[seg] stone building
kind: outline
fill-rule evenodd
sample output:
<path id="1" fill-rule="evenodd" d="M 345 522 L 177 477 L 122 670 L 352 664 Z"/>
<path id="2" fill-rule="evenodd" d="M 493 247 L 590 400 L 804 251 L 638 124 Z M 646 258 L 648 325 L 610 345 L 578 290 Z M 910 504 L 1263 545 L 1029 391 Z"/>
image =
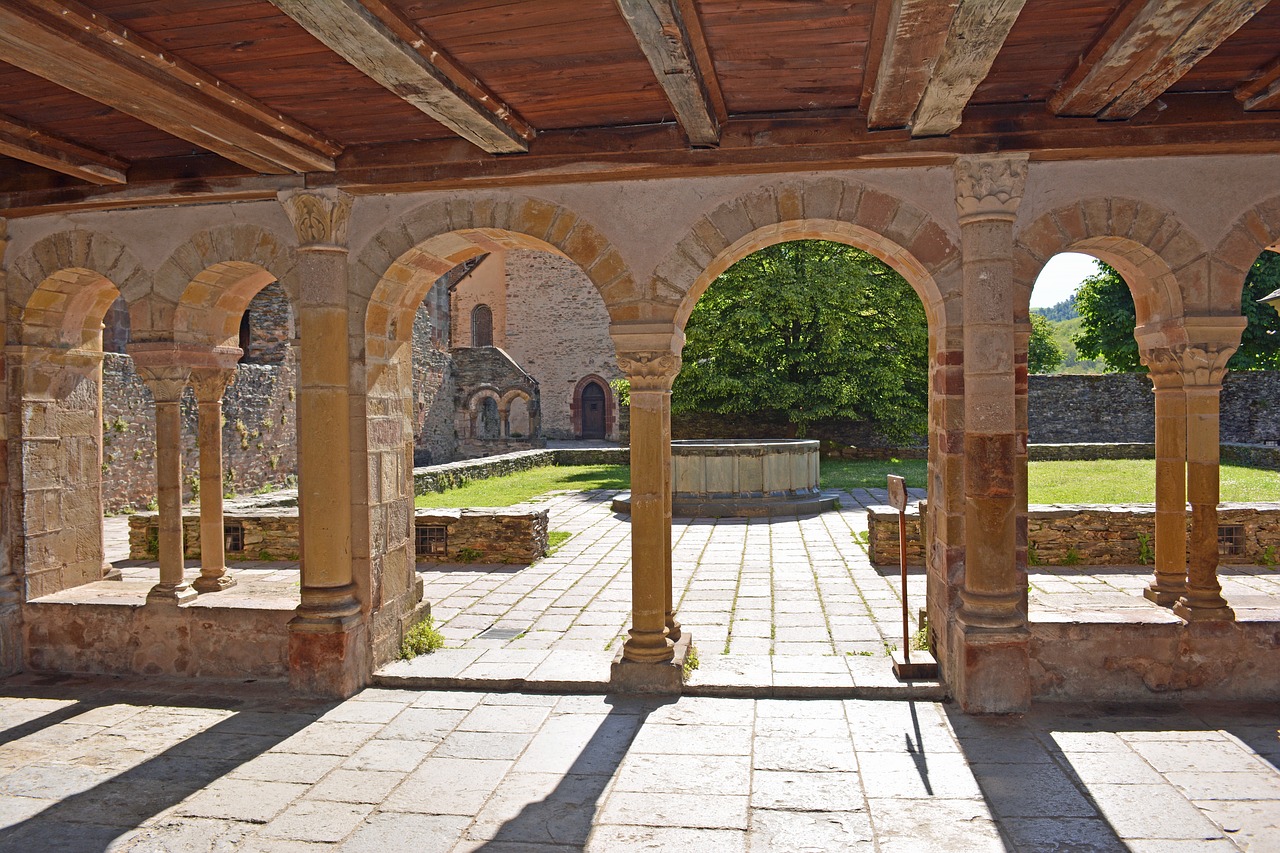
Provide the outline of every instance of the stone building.
<path id="1" fill-rule="evenodd" d="M 669 395 L 690 310 L 713 278 L 748 252 L 784 240 L 819 238 L 855 244 L 894 266 L 922 297 L 930 327 L 929 501 L 925 520 L 931 638 L 950 691 L 969 712 L 1021 711 L 1043 687 L 1042 654 L 1026 609 L 1027 300 L 1040 267 L 1058 251 L 1085 251 L 1117 268 L 1136 296 L 1139 345 L 1154 382 L 1157 459 L 1156 566 L 1147 597 L 1182 617 L 1154 647 L 1159 667 L 1225 660 L 1215 672 L 1265 696 L 1276 688 L 1274 625 L 1237 619 L 1217 580 L 1218 398 L 1226 361 L 1240 340 L 1240 291 L 1251 262 L 1280 241 L 1280 6 L 1258 2 L 1191 7 L 1160 1 L 1074 6 L 1066 27 L 1060 3 L 795 2 L 756 9 L 737 3 L 538 0 L 515 28 L 507 6 L 256 0 L 193 14 L 186 4 L 16 2 L 0 4 L 0 110 L 23 131 L 4 133 L 0 194 L 6 381 L 0 403 L 4 501 L 0 566 L 0 671 L 31 667 L 25 639 L 43 631 L 35 600 L 101 577 L 103 320 L 118 297 L 129 305 L 129 355 L 156 408 L 160 580 L 143 606 L 120 608 L 96 653 L 118 669 L 235 678 L 271 633 L 294 689 L 346 696 L 367 683 L 425 607 L 414 581 L 411 513 L 414 419 L 436 401 L 413 399 L 413 331 L 420 307 L 442 275 L 476 256 L 547 252 L 591 282 L 556 318 L 608 334 L 619 369 L 631 381 L 632 627 L 617 669 L 629 684 L 663 682 L 693 625 L 681 625 L 672 603 Z M 223 392 L 240 356 L 239 317 L 269 282 L 283 287 L 297 320 L 297 446 L 302 522 L 301 590 L 296 610 L 245 618 L 216 608 L 185 626 L 191 599 L 223 588 L 221 502 L 201 501 L 202 575 L 192 589 L 183 578 L 181 399 L 189 386 L 197 399 L 201 495 L 220 492 Z M 1087 624 L 1074 651 L 1073 679 L 1121 678 Z M 489 303 L 493 341 L 516 338 Z M 454 306 L 483 335 L 485 313 Z M 508 271 L 507 315 L 522 287 Z"/>

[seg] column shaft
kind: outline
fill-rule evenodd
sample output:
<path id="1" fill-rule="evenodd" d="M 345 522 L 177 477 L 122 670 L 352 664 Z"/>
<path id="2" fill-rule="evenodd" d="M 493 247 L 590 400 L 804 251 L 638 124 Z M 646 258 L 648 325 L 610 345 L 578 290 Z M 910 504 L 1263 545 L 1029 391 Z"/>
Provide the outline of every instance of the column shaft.
<path id="1" fill-rule="evenodd" d="M 184 580 L 184 555 L 182 505 L 181 417 L 180 397 L 156 400 L 156 463 L 159 539 L 160 582 L 148 593 L 148 601 L 169 601 L 180 602 L 192 600 L 197 594 Z"/>
<path id="2" fill-rule="evenodd" d="M 671 402 L 670 393 L 662 397 L 662 442 L 663 456 L 662 469 L 664 480 L 662 491 L 664 502 L 664 519 L 663 523 L 664 541 L 663 555 L 664 559 L 665 622 L 669 640 L 676 641 L 681 638 L 681 627 L 675 615 L 672 563 L 672 503 L 673 497 L 671 445 L 672 432 L 671 421 Z"/>
<path id="3" fill-rule="evenodd" d="M 1154 541 L 1154 576 L 1144 593 L 1145 597 L 1162 606 L 1172 606 L 1184 592 L 1186 583 L 1186 414 L 1185 399 L 1180 376 L 1156 379 L 1155 405 L 1156 503 Z"/>
<path id="4" fill-rule="evenodd" d="M 631 462 L 632 626 L 623 648 L 624 659 L 640 662 L 662 662 L 672 660 L 674 653 L 666 623 L 670 599 L 669 582 L 670 548 L 669 443 L 664 432 L 664 409 L 669 411 L 669 390 L 638 390 L 634 378 L 631 393 Z"/>
<path id="5" fill-rule="evenodd" d="M 1190 552 L 1185 593 L 1174 608 L 1177 614 L 1190 621 L 1215 620 L 1234 620 L 1234 612 L 1223 597 L 1218 576 L 1218 526 L 1217 507 L 1219 499 L 1219 399 L 1221 386 L 1217 384 L 1201 384 L 1186 386 L 1187 436 L 1187 494 L 1191 507 Z"/>
<path id="6" fill-rule="evenodd" d="M 199 446 L 201 573 L 193 585 L 200 592 L 213 592 L 235 585 L 235 580 L 227 575 L 225 559 L 225 529 L 223 503 L 222 457 L 222 402 L 220 391 L 214 398 L 198 400 L 198 426 Z"/>

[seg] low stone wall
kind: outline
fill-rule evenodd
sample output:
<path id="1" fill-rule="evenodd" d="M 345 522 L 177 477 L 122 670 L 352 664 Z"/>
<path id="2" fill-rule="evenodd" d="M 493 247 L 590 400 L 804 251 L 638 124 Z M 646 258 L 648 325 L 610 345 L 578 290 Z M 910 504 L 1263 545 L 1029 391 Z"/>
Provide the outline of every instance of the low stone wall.
<path id="1" fill-rule="evenodd" d="M 1222 463 L 1229 463 L 1280 471 L 1280 446 L 1271 445 L 1225 443 L 1220 446 L 1220 458 Z"/>
<path id="2" fill-rule="evenodd" d="M 1155 444 L 1146 442 L 1119 442 L 1113 443 L 1039 444 L 1028 444 L 1028 461 L 1089 461 L 1102 459 L 1117 460 L 1140 459 L 1155 459 Z"/>
<path id="3" fill-rule="evenodd" d="M 1150 564 L 1152 558 L 1143 548 L 1139 535 L 1147 537 L 1147 547 L 1154 548 L 1154 505 L 1111 506 L 1089 505 L 1033 505 L 1028 508 L 1028 565 L 1089 566 Z M 1221 564 L 1267 565 L 1280 562 L 1280 503 L 1224 503 L 1219 506 L 1219 527 L 1240 527 L 1239 553 L 1227 553 L 1221 546 L 1219 558 Z M 872 564 L 898 565 L 898 512 L 888 505 L 868 507 L 869 535 L 868 548 Z M 918 508 L 913 506 L 907 512 L 907 559 L 910 566 L 924 565 Z"/>
<path id="4" fill-rule="evenodd" d="M 471 561 L 491 563 L 528 563 L 545 556 L 548 540 L 548 515 L 546 510 L 486 509 L 443 510 L 419 509 L 415 514 L 416 526 L 444 526 L 447 530 L 447 549 L 439 555 L 418 554 L 418 561 Z M 299 559 L 299 520 L 296 505 L 263 507 L 224 514 L 224 524 L 240 526 L 240 550 L 226 550 L 227 560 L 295 561 Z M 156 560 L 158 549 L 157 514 L 148 512 L 131 516 L 129 520 L 130 559 Z M 197 511 L 184 518 L 184 552 L 187 559 L 196 560 L 200 557 L 199 516 Z"/>
<path id="5" fill-rule="evenodd" d="M 130 606 L 115 604 L 39 602 L 24 604 L 24 621 L 26 668 L 32 671 L 45 672 L 189 677 L 207 679 L 285 679 L 288 672 L 288 622 L 296 615 L 293 609 L 283 610 L 212 607 L 194 603 L 177 607 Z"/>
<path id="6" fill-rule="evenodd" d="M 472 481 L 482 480 L 551 465 L 578 465 L 629 464 L 629 447 L 612 448 L 552 449 L 525 450 L 501 455 L 414 469 L 415 494 L 422 495 L 457 487 Z"/>
<path id="7" fill-rule="evenodd" d="M 1184 623 L 1166 611 L 1151 612 L 1151 618 L 1165 617 L 1160 622 L 1124 622 L 1035 621 L 1030 624 L 1030 669 L 1033 697 L 1037 700 L 1100 701 L 1159 701 L 1180 702 L 1195 699 L 1221 701 L 1280 701 L 1280 680 L 1277 676 L 1280 623 L 1247 621 Z"/>

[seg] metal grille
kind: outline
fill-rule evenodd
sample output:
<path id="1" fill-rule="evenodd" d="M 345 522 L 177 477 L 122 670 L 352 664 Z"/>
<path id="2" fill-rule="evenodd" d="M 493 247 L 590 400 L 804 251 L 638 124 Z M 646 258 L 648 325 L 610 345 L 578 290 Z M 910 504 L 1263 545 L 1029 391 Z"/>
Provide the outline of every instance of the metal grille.
<path id="1" fill-rule="evenodd" d="M 242 552 L 244 549 L 244 530 L 242 522 L 236 521 L 224 522 L 224 539 L 225 551 L 230 552 Z"/>
<path id="2" fill-rule="evenodd" d="M 415 554 L 420 557 L 447 554 L 447 527 L 440 525 L 418 525 L 415 530 Z"/>
<path id="3" fill-rule="evenodd" d="M 1240 555 L 1244 553 L 1244 525 L 1219 525 L 1218 530 L 1218 551 L 1220 555 Z"/>

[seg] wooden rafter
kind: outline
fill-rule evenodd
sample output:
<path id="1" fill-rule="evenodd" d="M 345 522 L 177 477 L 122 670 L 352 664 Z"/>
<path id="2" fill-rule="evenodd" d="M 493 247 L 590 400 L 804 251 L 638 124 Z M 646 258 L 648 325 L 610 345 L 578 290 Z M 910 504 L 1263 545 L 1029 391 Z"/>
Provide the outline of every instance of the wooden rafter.
<path id="1" fill-rule="evenodd" d="M 1280 56 L 1267 66 L 1253 79 L 1242 84 L 1235 89 L 1233 94 L 1246 110 L 1280 110 Z"/>
<path id="2" fill-rule="evenodd" d="M 128 163 L 44 130 L 15 120 L 0 114 L 0 154 L 27 162 L 95 184 L 122 184 L 126 182 L 125 173 Z"/>
<path id="3" fill-rule="evenodd" d="M 959 0 L 891 0 L 879 62 L 874 75 L 874 86 L 867 107 L 869 129 L 878 130 L 906 127 L 910 124 L 943 50 Z"/>
<path id="4" fill-rule="evenodd" d="M 438 46 L 418 26 L 391 3 L 380 0 L 270 0 L 274 4 L 332 50 L 381 85 L 488 153 L 526 152 L 535 132 L 513 109 Z"/>
<path id="5" fill-rule="evenodd" d="M 963 111 L 978 86 L 987 75 L 1024 5 L 1025 0 L 962 0 L 952 20 L 944 48 L 923 93 L 912 122 L 912 133 L 915 137 L 946 135 L 960 125 Z"/>
<path id="6" fill-rule="evenodd" d="M 1107 119 L 1128 119 L 1146 107 L 1267 4 L 1268 0 L 1130 0 L 1115 16 L 1048 103 L 1057 116 L 1096 116 Z"/>
<path id="7" fill-rule="evenodd" d="M 4 61 L 135 117 L 173 135 L 254 170 L 269 174 L 331 170 L 340 148 L 309 129 L 280 114 L 105 17 L 69 0 L 6 0 L 0 4 L 0 54 Z"/>
<path id="8" fill-rule="evenodd" d="M 721 127 L 727 119 L 727 111 L 701 27 L 697 12 L 691 0 L 616 0 L 618 7 L 637 40 L 690 142 L 694 146 L 709 147 L 718 145 Z"/>

